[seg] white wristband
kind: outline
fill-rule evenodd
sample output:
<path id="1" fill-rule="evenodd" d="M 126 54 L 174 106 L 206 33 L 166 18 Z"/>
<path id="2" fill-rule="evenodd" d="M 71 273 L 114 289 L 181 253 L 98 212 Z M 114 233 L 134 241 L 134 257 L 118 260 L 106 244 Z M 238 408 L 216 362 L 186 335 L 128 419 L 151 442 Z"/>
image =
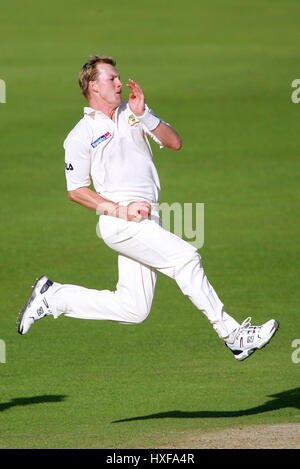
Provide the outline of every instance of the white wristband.
<path id="1" fill-rule="evenodd" d="M 136 116 L 138 120 L 140 120 L 145 127 L 150 131 L 152 131 L 156 129 L 156 128 L 159 124 L 161 120 L 162 119 L 160 119 L 149 111 L 147 110 L 145 110 L 144 114 L 141 116 Z"/>

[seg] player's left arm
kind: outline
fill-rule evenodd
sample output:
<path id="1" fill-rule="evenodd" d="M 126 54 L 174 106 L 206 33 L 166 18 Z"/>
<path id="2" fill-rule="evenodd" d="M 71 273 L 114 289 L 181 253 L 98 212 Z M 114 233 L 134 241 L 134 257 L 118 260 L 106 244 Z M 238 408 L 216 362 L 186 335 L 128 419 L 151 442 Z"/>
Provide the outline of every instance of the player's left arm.
<path id="1" fill-rule="evenodd" d="M 162 144 L 164 146 L 170 149 L 175 150 L 179 150 L 182 145 L 182 141 L 177 132 L 168 124 L 162 121 L 148 111 L 145 106 L 145 99 L 143 91 L 141 87 L 133 80 L 129 79 L 129 84 L 126 85 L 132 90 L 129 97 L 129 104 L 130 108 L 133 112 L 151 132 L 151 133 L 155 135 Z"/>
<path id="2" fill-rule="evenodd" d="M 161 121 L 155 129 L 151 131 L 158 139 L 163 145 L 164 146 L 169 148 L 172 150 L 180 150 L 182 146 L 182 141 L 177 132 L 170 125 Z"/>

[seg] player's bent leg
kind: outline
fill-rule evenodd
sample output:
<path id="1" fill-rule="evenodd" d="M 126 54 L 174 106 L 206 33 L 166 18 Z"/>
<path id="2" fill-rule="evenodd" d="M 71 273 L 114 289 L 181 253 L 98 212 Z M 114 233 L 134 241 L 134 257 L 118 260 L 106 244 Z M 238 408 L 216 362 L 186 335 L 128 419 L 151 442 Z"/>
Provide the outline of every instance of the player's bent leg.
<path id="1" fill-rule="evenodd" d="M 157 275 L 156 271 L 125 256 L 120 255 L 118 259 L 119 275 L 116 291 L 91 289 L 80 286 L 68 284 L 53 283 L 51 300 L 52 314 L 55 319 L 62 314 L 68 317 L 81 319 L 100 320 L 107 320 L 119 322 L 125 324 L 135 324 L 142 323 L 148 317 L 151 307 L 155 289 Z"/>
<path id="2" fill-rule="evenodd" d="M 151 307 L 156 285 L 157 273 L 154 269 L 126 256 L 120 255 L 118 259 L 119 273 L 118 283 L 115 291 L 90 289 L 75 285 L 53 282 L 42 276 L 34 287 L 31 295 L 26 305 L 20 314 L 18 331 L 22 334 L 26 333 L 36 320 L 47 315 L 51 315 L 56 318 L 63 314 L 69 317 L 84 319 L 109 320 L 127 324 L 135 324 L 142 323 L 148 317 Z M 42 286 L 49 281 L 46 298 Z"/>

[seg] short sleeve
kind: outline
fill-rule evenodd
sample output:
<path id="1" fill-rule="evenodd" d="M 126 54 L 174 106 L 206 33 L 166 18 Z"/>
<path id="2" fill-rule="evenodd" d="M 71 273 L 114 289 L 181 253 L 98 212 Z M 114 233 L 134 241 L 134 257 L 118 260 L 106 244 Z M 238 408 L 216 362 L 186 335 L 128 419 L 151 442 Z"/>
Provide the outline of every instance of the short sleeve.
<path id="1" fill-rule="evenodd" d="M 91 185 L 90 172 L 90 156 L 89 147 L 78 139 L 78 140 L 72 137 L 66 139 L 64 143 L 65 155 L 65 173 L 66 177 L 67 189 L 69 191 L 75 190 L 81 187 L 88 187 Z"/>

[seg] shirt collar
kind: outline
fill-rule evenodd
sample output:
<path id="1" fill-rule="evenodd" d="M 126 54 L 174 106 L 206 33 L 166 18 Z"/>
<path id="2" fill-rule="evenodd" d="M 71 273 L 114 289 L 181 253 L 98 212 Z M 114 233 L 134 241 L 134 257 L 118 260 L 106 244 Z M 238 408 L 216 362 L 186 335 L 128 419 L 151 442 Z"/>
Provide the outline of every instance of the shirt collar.
<path id="1" fill-rule="evenodd" d="M 101 118 L 104 119 L 108 119 L 108 115 L 107 117 L 102 111 L 93 109 L 94 108 L 88 107 L 84 107 L 84 115 L 87 115 L 93 118 L 97 117 L 96 116 Z"/>

